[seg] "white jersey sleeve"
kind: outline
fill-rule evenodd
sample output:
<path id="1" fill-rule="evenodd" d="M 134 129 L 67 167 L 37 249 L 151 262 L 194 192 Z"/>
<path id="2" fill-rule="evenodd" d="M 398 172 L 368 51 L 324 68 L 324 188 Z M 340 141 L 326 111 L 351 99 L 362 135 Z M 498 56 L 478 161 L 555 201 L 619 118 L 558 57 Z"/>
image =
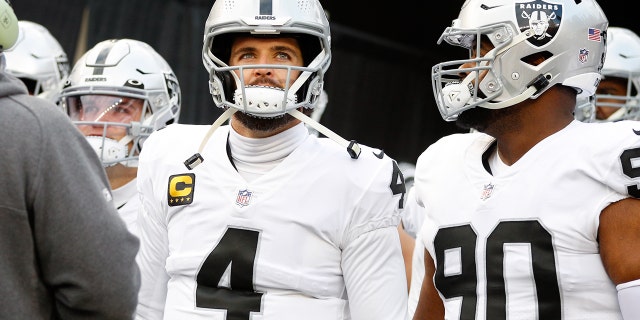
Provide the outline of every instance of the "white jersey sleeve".
<path id="1" fill-rule="evenodd" d="M 519 319 L 621 319 L 614 285 L 607 275 L 600 258 L 597 237 L 600 211 L 611 203 L 630 196 L 639 197 L 640 123 L 626 122 L 589 124 L 574 121 L 569 126 L 540 142 L 514 164 L 493 175 L 484 168 L 482 158 L 494 139 L 481 133 L 451 135 L 432 145 L 419 157 L 415 179 L 416 196 L 426 207 L 426 216 L 421 232 L 425 247 L 436 263 L 435 285 L 444 301 L 447 319 L 496 319 L 500 318 Z"/>
<path id="2" fill-rule="evenodd" d="M 243 179 L 233 167 L 226 153 L 228 126 L 223 126 L 214 133 L 202 153 L 204 161 L 191 171 L 182 163 L 195 153 L 208 126 L 171 125 L 153 133 L 146 143 L 139 160 L 138 184 L 143 208 L 138 221 L 141 241 L 140 264 L 142 276 L 138 313 L 139 319 L 267 320 L 402 319 L 406 317 L 407 290 L 404 266 L 397 230 L 405 190 L 397 164 L 381 152 L 364 146 L 359 159 L 352 159 L 331 140 L 310 136 L 280 164 L 264 175 L 250 182 Z"/>
<path id="3" fill-rule="evenodd" d="M 119 188 L 112 190 L 113 200 L 114 198 L 114 204 L 120 216 L 125 222 L 129 231 L 133 234 L 137 236 L 138 234 L 137 218 L 139 209 L 141 204 L 137 190 L 137 183 L 136 179 L 134 179 Z"/>
<path id="4" fill-rule="evenodd" d="M 417 233 L 414 249 L 412 256 L 412 266 L 411 281 L 409 286 L 408 305 L 408 309 L 409 319 L 412 319 L 418 305 L 423 282 L 425 275 L 424 252 L 425 249 L 420 232 Z"/>
<path id="5" fill-rule="evenodd" d="M 420 294 L 425 271 L 424 267 L 424 246 L 420 234 L 420 230 L 426 214 L 425 209 L 422 204 L 418 202 L 415 195 L 416 191 L 412 186 L 407 193 L 407 199 L 403 214 L 402 221 L 405 229 L 409 234 L 414 233 L 415 243 L 411 261 L 411 280 L 409 285 L 408 306 L 408 313 L 409 319 L 412 319 L 418 304 Z"/>
<path id="6" fill-rule="evenodd" d="M 406 199 L 406 204 L 402 216 L 402 220 L 403 226 L 406 232 L 415 239 L 421 227 L 424 220 L 424 214 L 423 209 L 417 203 L 415 197 L 415 191 L 412 186 L 407 192 Z"/>

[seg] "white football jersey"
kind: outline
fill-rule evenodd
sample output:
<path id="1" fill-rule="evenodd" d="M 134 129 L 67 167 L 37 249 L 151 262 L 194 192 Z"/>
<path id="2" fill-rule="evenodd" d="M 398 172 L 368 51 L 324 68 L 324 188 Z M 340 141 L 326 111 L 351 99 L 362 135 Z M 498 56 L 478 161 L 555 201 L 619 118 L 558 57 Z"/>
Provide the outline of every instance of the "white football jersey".
<path id="1" fill-rule="evenodd" d="M 424 251 L 424 244 L 420 232 L 416 236 L 414 249 L 412 254 L 411 279 L 409 284 L 408 305 L 408 319 L 412 319 L 418 305 L 423 281 L 425 276 Z"/>
<path id="2" fill-rule="evenodd" d="M 411 278 L 409 286 L 408 303 L 408 319 L 412 319 L 418 304 L 420 294 L 425 271 L 424 260 L 424 247 L 420 232 L 424 220 L 425 212 L 423 207 L 415 201 L 415 188 L 412 187 L 407 190 L 406 203 L 402 215 L 402 221 L 405 231 L 411 235 L 415 235 L 415 244 L 412 255 L 411 264 Z"/>
<path id="3" fill-rule="evenodd" d="M 424 209 L 416 205 L 415 204 L 415 191 L 413 187 L 408 188 L 406 196 L 405 195 L 407 205 L 405 207 L 403 211 L 401 220 L 403 224 L 404 229 L 408 234 L 414 238 L 416 238 L 424 220 Z"/>
<path id="4" fill-rule="evenodd" d="M 137 226 L 137 218 L 140 202 L 136 186 L 136 179 L 133 179 L 126 184 L 116 189 L 112 190 L 113 201 L 119 214 L 126 224 L 129 231 L 136 236 L 138 235 Z"/>
<path id="5" fill-rule="evenodd" d="M 216 130 L 202 153 L 204 161 L 190 172 L 182 163 L 196 152 L 209 126 L 174 124 L 152 134 L 147 140 L 139 160 L 138 183 L 143 208 L 138 219 L 141 247 L 139 261 L 142 277 L 138 313 L 139 319 L 273 320 L 406 319 L 407 288 L 401 249 L 397 232 L 404 192 L 402 175 L 394 161 L 380 151 L 363 146 L 359 159 L 351 159 L 345 150 L 331 140 L 310 135 L 300 146 L 272 170 L 250 182 L 243 179 L 234 168 L 227 154 L 228 125 Z"/>
<path id="6" fill-rule="evenodd" d="M 540 142 L 515 163 L 492 175 L 483 166 L 482 156 L 495 141 L 492 137 L 480 133 L 458 134 L 443 138 L 431 146 L 419 157 L 415 179 L 416 200 L 424 205 L 426 214 L 421 233 L 426 248 L 436 263 L 436 273 L 433 280 L 445 304 L 446 319 L 492 320 L 497 319 L 592 320 L 621 319 L 615 286 L 606 273 L 600 257 L 597 238 L 600 212 L 610 204 L 628 196 L 638 197 L 640 178 L 640 122 L 588 123 L 573 121 L 569 126 Z"/>

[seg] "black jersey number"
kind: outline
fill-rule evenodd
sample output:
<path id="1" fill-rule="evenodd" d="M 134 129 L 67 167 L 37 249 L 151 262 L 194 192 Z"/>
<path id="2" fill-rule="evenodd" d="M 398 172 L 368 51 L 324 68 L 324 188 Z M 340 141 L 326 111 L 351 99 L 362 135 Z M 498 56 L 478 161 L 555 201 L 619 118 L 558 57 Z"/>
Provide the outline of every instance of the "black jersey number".
<path id="1" fill-rule="evenodd" d="M 228 228 L 220 241 L 205 260 L 197 274 L 196 306 L 201 308 L 222 309 L 227 310 L 226 320 L 249 320 L 251 312 L 260 312 L 262 293 L 256 292 L 253 285 L 254 265 L 260 235 L 259 231 L 233 228 Z M 218 286 L 225 271 L 231 264 L 229 287 Z"/>
<path id="2" fill-rule="evenodd" d="M 404 198 L 406 193 L 405 180 L 403 174 L 398 165 L 394 159 L 393 164 L 393 169 L 392 173 L 391 182 L 389 186 L 391 191 L 393 195 L 399 194 L 401 193 L 402 195 L 399 201 L 399 208 L 402 209 L 404 205 Z"/>
<path id="3" fill-rule="evenodd" d="M 633 160 L 640 161 L 640 148 L 635 148 L 626 150 L 622 153 L 620 157 L 623 173 L 630 178 L 634 179 L 640 177 L 640 166 L 633 166 Z M 640 190 L 637 184 L 627 186 L 627 190 L 630 196 L 637 198 L 640 198 Z"/>
<path id="4" fill-rule="evenodd" d="M 506 311 L 507 301 L 504 274 L 504 255 L 503 246 L 508 243 L 529 243 L 531 247 L 531 257 L 533 273 L 532 283 L 535 283 L 536 290 L 539 319 L 552 320 L 561 319 L 561 302 L 556 270 L 555 257 L 551 234 L 537 221 L 501 221 L 487 238 L 485 257 L 486 257 L 486 281 L 487 309 L 486 319 L 498 320 L 505 319 L 507 315 Z M 463 297 L 460 313 L 460 320 L 471 320 L 476 319 L 477 305 L 477 262 L 475 258 L 477 235 L 470 225 L 441 228 L 436 235 L 434 242 L 437 264 L 434 279 L 435 285 L 445 298 Z M 445 251 L 456 248 L 460 253 L 461 270 L 458 274 L 446 276 L 443 271 L 445 263 L 444 259 Z"/>

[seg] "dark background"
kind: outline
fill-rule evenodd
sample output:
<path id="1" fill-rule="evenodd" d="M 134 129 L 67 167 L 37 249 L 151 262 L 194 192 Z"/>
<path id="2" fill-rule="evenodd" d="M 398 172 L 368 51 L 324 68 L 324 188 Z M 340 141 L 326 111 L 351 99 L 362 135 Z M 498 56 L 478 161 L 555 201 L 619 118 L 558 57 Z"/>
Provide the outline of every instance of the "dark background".
<path id="1" fill-rule="evenodd" d="M 452 48 L 446 44 L 439 46 L 435 43 L 442 32 L 458 14 L 462 0 L 454 0 L 437 3 L 430 1 L 321 0 L 331 22 L 333 61 L 325 80 L 325 88 L 329 95 L 329 102 L 321 121 L 325 125 L 348 140 L 354 139 L 361 143 L 380 148 L 399 161 L 414 162 L 425 148 L 443 135 L 459 131 L 454 124 L 445 122 L 440 116 L 434 103 L 430 79 L 430 67 L 438 62 L 451 59 Z M 201 60 L 201 53 L 204 25 L 213 1 L 193 0 L 11 0 L 18 19 L 35 21 L 48 28 L 65 49 L 71 61 L 75 62 L 86 49 L 105 39 L 116 38 L 134 38 L 149 43 L 170 63 L 180 82 L 183 98 L 180 123 L 211 124 L 221 112 L 214 105 L 208 92 L 207 75 Z M 628 2 L 607 0 L 599 2 L 613 26 L 621 26 L 640 33 L 640 26 L 628 11 Z"/>

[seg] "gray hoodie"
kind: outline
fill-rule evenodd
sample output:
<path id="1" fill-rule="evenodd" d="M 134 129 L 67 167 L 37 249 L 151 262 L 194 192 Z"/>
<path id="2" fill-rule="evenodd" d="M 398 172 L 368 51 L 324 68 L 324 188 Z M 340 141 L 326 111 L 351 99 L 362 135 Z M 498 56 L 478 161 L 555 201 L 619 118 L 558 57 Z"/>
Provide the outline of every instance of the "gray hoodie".
<path id="1" fill-rule="evenodd" d="M 135 259 L 139 246 L 139 240 L 129 232 L 114 207 L 106 175 L 96 153 L 66 115 L 52 103 L 36 97 L 29 96 L 23 82 L 0 69 L 0 319 L 119 319 L 131 319 L 135 310 L 140 282 L 139 271 Z"/>

